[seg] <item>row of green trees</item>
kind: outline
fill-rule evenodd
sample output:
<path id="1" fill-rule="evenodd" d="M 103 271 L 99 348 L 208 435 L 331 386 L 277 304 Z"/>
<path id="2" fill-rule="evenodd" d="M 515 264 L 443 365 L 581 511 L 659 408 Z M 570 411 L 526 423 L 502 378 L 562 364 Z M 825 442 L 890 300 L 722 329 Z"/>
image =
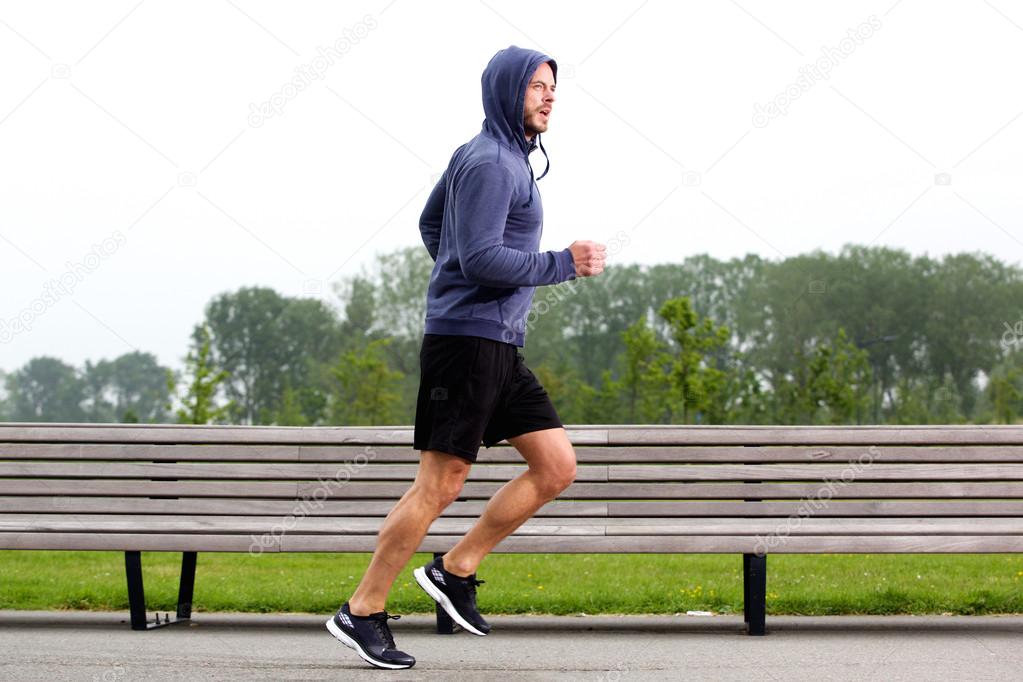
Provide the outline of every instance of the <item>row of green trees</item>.
<path id="1" fill-rule="evenodd" d="M 820 251 L 775 262 L 752 256 L 722 262 L 704 255 L 660 266 L 612 265 L 599 277 L 537 289 L 523 353 L 568 423 L 814 424 L 1016 422 L 1023 409 L 1023 271 L 983 254 L 958 254 L 937 260 L 890 249 L 848 246 L 834 256 Z M 412 423 L 426 290 L 432 263 L 422 248 L 409 248 L 380 256 L 374 266 L 336 286 L 333 300 L 285 297 L 268 288 L 245 288 L 214 297 L 194 331 L 183 372 L 172 372 L 149 354 L 133 353 L 77 369 L 49 356 L 34 359 L 5 378 L 0 418 L 22 421 L 168 421 L 298 425 Z"/>

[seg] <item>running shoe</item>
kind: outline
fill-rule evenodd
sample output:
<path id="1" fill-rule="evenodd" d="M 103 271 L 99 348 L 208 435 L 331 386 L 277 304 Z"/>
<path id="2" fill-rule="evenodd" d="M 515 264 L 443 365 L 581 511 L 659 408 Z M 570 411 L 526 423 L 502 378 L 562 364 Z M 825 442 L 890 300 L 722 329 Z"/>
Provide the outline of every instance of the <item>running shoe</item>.
<path id="1" fill-rule="evenodd" d="M 464 629 L 476 635 L 486 636 L 491 628 L 478 611 L 476 597 L 476 587 L 486 581 L 476 579 L 475 573 L 467 577 L 457 576 L 444 569 L 442 557 L 437 557 L 430 563 L 413 571 L 414 577 L 422 589 L 441 605 L 451 618 Z"/>
<path id="2" fill-rule="evenodd" d="M 333 636 L 358 653 L 360 657 L 375 667 L 390 669 L 402 669 L 412 667 L 415 663 L 415 657 L 395 648 L 395 643 L 388 624 L 388 619 L 399 619 L 400 615 L 390 615 L 385 611 L 376 612 L 367 616 L 358 616 L 351 614 L 348 602 L 345 602 L 331 619 L 326 621 L 326 626 Z"/>

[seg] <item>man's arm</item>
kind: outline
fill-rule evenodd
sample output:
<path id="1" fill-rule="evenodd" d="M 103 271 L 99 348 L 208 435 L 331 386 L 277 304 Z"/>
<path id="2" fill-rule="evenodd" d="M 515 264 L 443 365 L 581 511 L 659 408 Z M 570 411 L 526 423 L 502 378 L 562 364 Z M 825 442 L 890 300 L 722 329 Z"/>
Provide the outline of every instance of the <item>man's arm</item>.
<path id="1" fill-rule="evenodd" d="M 533 286 L 555 284 L 577 277 L 572 253 L 569 248 L 560 251 L 526 252 L 503 245 L 503 237 L 514 188 L 514 181 L 510 172 L 498 164 L 486 163 L 464 172 L 454 193 L 455 239 L 457 252 L 462 272 L 469 280 L 485 286 L 504 287 Z"/>
<path id="2" fill-rule="evenodd" d="M 447 172 L 446 169 L 430 194 L 419 220 L 419 227 L 423 241 L 431 257 L 435 262 L 438 254 L 447 184 Z"/>

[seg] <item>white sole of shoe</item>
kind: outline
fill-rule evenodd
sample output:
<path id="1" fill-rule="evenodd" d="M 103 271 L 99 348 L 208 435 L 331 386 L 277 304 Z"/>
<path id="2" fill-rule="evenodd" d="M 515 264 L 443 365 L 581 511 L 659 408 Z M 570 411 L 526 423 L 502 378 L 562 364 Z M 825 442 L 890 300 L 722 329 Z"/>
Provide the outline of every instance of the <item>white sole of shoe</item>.
<path id="1" fill-rule="evenodd" d="M 358 644 L 358 643 L 346 634 L 336 625 L 332 617 L 326 621 L 326 627 L 331 634 L 342 643 L 350 648 L 354 649 L 362 659 L 376 667 L 387 669 L 404 669 L 412 666 L 385 663 L 374 659 L 367 654 Z"/>
<path id="2" fill-rule="evenodd" d="M 484 633 L 473 626 L 459 614 L 448 597 L 442 592 L 436 588 L 427 576 L 423 566 L 414 570 L 413 574 L 417 582 L 424 591 L 442 606 L 446 613 L 465 630 L 477 636 L 485 636 L 489 633 Z"/>

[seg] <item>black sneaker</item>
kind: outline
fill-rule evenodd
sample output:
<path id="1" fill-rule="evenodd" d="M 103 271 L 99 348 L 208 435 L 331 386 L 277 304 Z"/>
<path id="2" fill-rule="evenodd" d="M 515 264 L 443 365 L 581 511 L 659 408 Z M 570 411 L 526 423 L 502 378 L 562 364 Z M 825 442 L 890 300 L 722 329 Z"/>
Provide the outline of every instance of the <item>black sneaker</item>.
<path id="1" fill-rule="evenodd" d="M 464 629 L 476 635 L 485 636 L 490 632 L 490 626 L 478 612 L 476 600 L 476 587 L 486 581 L 476 579 L 475 573 L 467 577 L 458 576 L 444 570 L 442 557 L 438 557 L 425 566 L 415 569 L 413 574 L 420 587 L 439 603 L 453 620 Z"/>
<path id="2" fill-rule="evenodd" d="M 412 667 L 415 663 L 414 657 L 395 648 L 395 643 L 387 622 L 390 619 L 400 619 L 398 615 L 391 616 L 385 610 L 365 616 L 351 615 L 348 602 L 345 602 L 334 616 L 325 622 L 327 629 L 341 642 L 354 650 L 365 660 L 375 667 L 390 669 L 402 669 Z"/>

